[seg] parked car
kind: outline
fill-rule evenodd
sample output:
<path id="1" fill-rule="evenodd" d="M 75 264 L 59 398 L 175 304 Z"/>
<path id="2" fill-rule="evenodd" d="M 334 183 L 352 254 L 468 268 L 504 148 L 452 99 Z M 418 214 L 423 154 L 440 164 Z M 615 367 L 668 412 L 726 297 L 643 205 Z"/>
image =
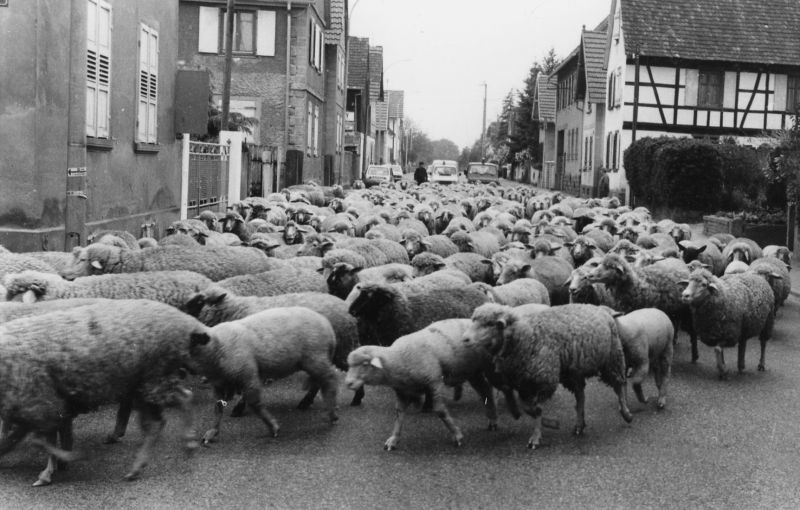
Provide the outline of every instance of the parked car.
<path id="1" fill-rule="evenodd" d="M 393 181 L 397 181 L 401 180 L 404 174 L 402 166 L 398 164 L 394 164 L 390 165 L 391 170 L 391 174 Z"/>
<path id="2" fill-rule="evenodd" d="M 499 170 L 497 164 L 489 163 L 472 162 L 468 164 L 466 172 L 468 181 L 471 182 L 480 182 L 484 183 L 489 182 L 497 182 L 499 179 Z"/>
<path id="3" fill-rule="evenodd" d="M 392 175 L 392 168 L 388 165 L 369 165 L 364 176 L 364 184 L 368 187 L 378 185 L 382 183 L 389 183 L 393 182 Z"/>
<path id="4" fill-rule="evenodd" d="M 447 184 L 456 183 L 458 180 L 458 169 L 456 165 L 440 165 L 432 164 L 430 170 L 429 181 L 433 183 L 440 183 Z"/>

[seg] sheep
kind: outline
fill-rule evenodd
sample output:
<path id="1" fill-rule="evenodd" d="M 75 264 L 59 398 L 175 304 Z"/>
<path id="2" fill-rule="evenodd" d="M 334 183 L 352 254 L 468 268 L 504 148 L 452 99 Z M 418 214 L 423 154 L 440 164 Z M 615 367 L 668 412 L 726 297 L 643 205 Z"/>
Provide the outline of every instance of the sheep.
<path id="1" fill-rule="evenodd" d="M 74 255 L 72 253 L 57 251 L 43 251 L 39 252 L 26 252 L 24 255 L 38 259 L 45 263 L 55 271 L 45 271 L 48 272 L 55 272 L 59 274 L 66 268 L 70 266 L 73 262 Z"/>
<path id="2" fill-rule="evenodd" d="M 748 264 L 757 259 L 761 258 L 763 254 L 762 250 L 756 242 L 747 238 L 736 238 L 725 246 L 722 251 L 722 255 L 726 265 L 735 260 L 741 260 Z"/>
<path id="3" fill-rule="evenodd" d="M 201 344 L 209 340 L 208 329 L 195 319 L 167 305 L 147 300 L 122 300 L 113 306 L 91 305 L 13 320 L 0 326 L 0 415 L 10 432 L 0 443 L 0 455 L 8 453 L 29 433 L 36 434 L 39 443 L 50 455 L 47 467 L 41 472 L 35 485 L 49 485 L 57 460 L 67 462 L 76 456 L 68 452 L 72 447 L 72 420 L 78 414 L 88 412 L 102 405 L 117 402 L 127 403 L 139 412 L 144 439 L 131 469 L 124 477 L 129 480 L 137 478 L 151 457 L 152 449 L 164 425 L 162 410 L 165 406 L 181 407 L 187 448 L 196 448 L 197 442 L 192 429 L 191 392 L 182 387 L 179 376 L 183 368 L 191 368 L 190 344 Z M 57 433 L 61 433 L 63 450 L 54 445 Z"/>
<path id="4" fill-rule="evenodd" d="M 791 277 L 789 271 L 784 262 L 776 258 L 770 257 L 763 257 L 752 262 L 746 271 L 763 276 L 770 285 L 773 290 L 776 309 L 782 306 L 791 293 Z M 726 273 L 736 263 L 736 260 L 726 268 Z"/>
<path id="5" fill-rule="evenodd" d="M 616 324 L 612 316 L 598 306 L 580 304 L 570 304 L 533 312 L 518 311 L 510 307 L 494 304 L 487 304 L 476 309 L 472 316 L 472 324 L 464 336 L 464 342 L 481 346 L 494 356 L 496 370 L 513 389 L 517 390 L 524 411 L 534 419 L 534 429 L 527 446 L 531 449 L 538 447 L 541 439 L 542 411 L 539 405 L 552 396 L 559 383 L 575 394 L 577 418 L 574 435 L 582 435 L 585 429 L 584 408 L 585 379 L 595 375 L 612 388 L 617 396 L 620 414 L 628 424 L 633 418 L 627 406 L 627 393 L 625 359 Z"/>
<path id="6" fill-rule="evenodd" d="M 448 237 L 449 237 L 454 233 L 458 231 L 463 231 L 472 232 L 476 230 L 476 229 L 472 221 L 469 218 L 461 216 L 463 217 L 455 217 L 450 221 L 445 229 L 440 233 Z"/>
<path id="7" fill-rule="evenodd" d="M 715 244 L 709 242 L 702 244 L 686 240 L 682 240 L 678 244 L 684 262 L 688 263 L 694 260 L 698 260 L 703 264 L 707 265 L 710 271 L 716 276 L 721 276 L 725 270 L 725 263 L 722 254 Z"/>
<path id="8" fill-rule="evenodd" d="M 405 292 L 393 284 L 365 283 L 358 285 L 348 297 L 346 301 L 350 313 L 358 319 L 362 344 L 370 343 L 387 346 L 399 337 L 419 330 L 437 321 L 452 318 L 468 318 L 476 307 L 488 301 L 485 294 L 476 289 L 465 286 L 440 289 L 433 289 L 423 292 Z"/>
<path id="9" fill-rule="evenodd" d="M 167 246 L 192 247 L 198 247 L 202 245 L 193 237 L 187 234 L 179 233 L 171 234 L 164 237 L 158 242 L 158 246 L 167 247 Z"/>
<path id="10" fill-rule="evenodd" d="M 189 248 L 163 247 L 133 251 L 95 243 L 76 251 L 73 265 L 61 275 L 67 279 L 105 273 L 125 273 L 149 271 L 180 270 L 194 271 L 216 281 L 240 274 L 256 273 L 270 270 L 276 264 L 275 259 L 270 259 L 257 249 L 246 247 L 211 247 Z"/>
<path id="11" fill-rule="evenodd" d="M 468 276 L 461 271 L 450 269 L 443 269 L 429 274 L 401 282 L 393 283 L 394 287 L 406 293 L 411 292 L 417 293 L 440 289 L 445 289 L 459 287 L 464 287 L 472 283 Z"/>
<path id="12" fill-rule="evenodd" d="M 494 282 L 494 277 L 492 269 L 492 261 L 474 253 L 457 253 L 445 258 L 439 256 L 431 253 L 424 252 L 415 256 L 411 264 L 414 268 L 414 273 L 415 277 L 422 276 L 446 268 L 460 271 L 467 275 L 473 282 L 481 281 L 490 284 Z"/>
<path id="13" fill-rule="evenodd" d="M 316 271 L 310 270 L 298 270 L 290 268 L 279 269 L 252 274 L 235 276 L 216 282 L 219 286 L 229 291 L 242 296 L 274 296 L 294 292 L 320 292 L 324 293 L 328 290 L 324 277 Z"/>
<path id="14" fill-rule="evenodd" d="M 603 283 L 610 292 L 615 301 L 616 310 L 626 313 L 641 308 L 657 308 L 669 315 L 677 331 L 678 325 L 682 323 L 690 335 L 692 363 L 696 362 L 699 356 L 697 349 L 697 336 L 691 322 L 687 304 L 681 297 L 679 283 L 690 275 L 687 267 L 675 270 L 653 265 L 641 268 L 632 267 L 619 254 L 609 253 L 604 256 L 601 263 L 590 273 L 589 280 L 593 283 Z"/>
<path id="15" fill-rule="evenodd" d="M 780 260 L 785 263 L 789 270 L 791 270 L 791 260 L 793 255 L 791 251 L 786 246 L 768 245 L 763 248 L 762 253 L 762 258 L 776 258 Z"/>
<path id="16" fill-rule="evenodd" d="M 36 315 L 40 315 L 54 311 L 74 308 L 94 304 L 99 304 L 103 303 L 107 306 L 113 306 L 115 302 L 107 299 L 91 298 L 82 298 L 80 299 L 57 299 L 50 301 L 44 301 L 31 303 L 15 302 L 0 302 L 0 324 L 17 319 Z"/>
<path id="17" fill-rule="evenodd" d="M 406 250 L 410 259 L 422 252 L 429 252 L 443 257 L 447 257 L 459 252 L 459 247 L 455 244 L 447 236 L 436 234 L 438 235 L 423 236 L 411 230 L 407 230 L 403 232 L 402 243 Z"/>
<path id="18" fill-rule="evenodd" d="M 331 295 L 317 292 L 299 292 L 266 297 L 246 296 L 239 296 L 215 285 L 213 285 L 191 297 L 184 307 L 190 315 L 196 317 L 207 326 L 215 326 L 220 323 L 234 321 L 267 309 L 300 306 L 321 314 L 331 323 L 336 337 L 336 347 L 333 357 L 333 365 L 342 370 L 347 370 L 347 355 L 359 345 L 358 331 L 356 319 L 350 315 L 344 301 Z M 310 392 L 297 407 L 306 408 L 311 405 L 314 395 Z M 359 406 L 364 396 L 363 392 L 357 392 L 350 405 Z M 234 408 L 232 415 L 242 414 L 243 409 Z"/>
<path id="19" fill-rule="evenodd" d="M 402 423 L 409 405 L 420 400 L 423 395 L 430 395 L 433 409 L 448 429 L 456 446 L 462 446 L 463 434 L 452 418 L 443 400 L 444 385 L 455 386 L 468 381 L 483 399 L 489 423 L 489 430 L 497 430 L 497 414 L 494 395 L 485 375 L 491 364 L 485 352 L 475 346 L 465 344 L 461 340 L 471 321 L 467 319 L 449 319 L 436 322 L 419 331 L 400 337 L 390 346 L 363 346 L 350 353 L 348 360 L 349 368 L 344 382 L 351 390 L 360 390 L 365 384 L 389 386 L 396 392 L 396 418 L 391 436 L 385 442 L 384 449 L 390 451 L 396 449 L 402 429 Z"/>
<path id="20" fill-rule="evenodd" d="M 592 283 L 589 279 L 590 272 L 602 261 L 602 256 L 588 260 L 587 263 L 573 270 L 567 283 L 570 295 L 570 303 L 578 303 L 598 305 L 604 305 L 614 308 L 615 301 L 611 294 L 603 284 Z"/>
<path id="21" fill-rule="evenodd" d="M 87 242 L 91 244 L 92 243 L 98 242 L 106 236 L 110 236 L 122 241 L 123 245 L 130 249 L 135 250 L 140 249 L 137 239 L 129 232 L 121 230 L 100 230 L 94 232 L 87 237 Z M 110 244 L 114 244 L 114 241 L 109 241 Z"/>
<path id="22" fill-rule="evenodd" d="M 9 253 L 0 253 L 0 279 L 9 274 L 17 273 L 28 270 L 51 273 L 55 274 L 56 270 L 49 264 L 37 258 L 25 254 Z"/>
<path id="23" fill-rule="evenodd" d="M 219 436 L 225 399 L 235 392 L 241 392 L 249 405 L 254 409 L 265 424 L 273 437 L 277 437 L 280 425 L 265 407 L 266 394 L 265 378 L 276 379 L 286 377 L 300 370 L 305 371 L 310 377 L 314 385 L 321 388 L 330 422 L 336 422 L 337 375 L 332 359 L 336 344 L 335 333 L 329 321 L 319 313 L 300 307 L 284 307 L 265 310 L 235 321 L 220 323 L 210 329 L 207 342 L 193 344 L 190 349 L 191 355 L 199 370 L 213 386 L 218 400 L 215 406 L 215 420 L 213 426 L 205 432 L 202 443 L 207 444 Z"/>
<path id="24" fill-rule="evenodd" d="M 181 308 L 190 296 L 212 284 L 211 280 L 199 274 L 187 271 L 165 271 L 98 275 L 79 278 L 72 281 L 64 280 L 56 275 L 31 271 L 7 276 L 4 282 L 9 300 L 20 295 L 25 302 L 80 298 L 135 299 L 149 299 Z"/>
<path id="25" fill-rule="evenodd" d="M 538 303 L 550 306 L 550 297 L 547 288 L 540 281 L 530 278 L 522 278 L 514 281 L 507 284 L 494 287 L 482 282 L 475 282 L 471 285 L 485 293 L 490 301 L 496 303 L 514 307 L 531 303 Z"/>
<path id="26" fill-rule="evenodd" d="M 490 258 L 495 253 L 500 250 L 500 243 L 497 236 L 490 232 L 481 230 L 473 232 L 455 232 L 450 236 L 450 240 L 459 248 L 460 252 L 474 252 L 486 258 Z"/>
<path id="27" fill-rule="evenodd" d="M 572 257 L 573 265 L 577 267 L 582 265 L 591 258 L 599 256 L 605 253 L 598 249 L 594 240 L 584 235 L 580 235 L 573 241 L 568 241 L 563 244 L 568 247 L 570 256 Z"/>
<path id="28" fill-rule="evenodd" d="M 559 257 L 549 256 L 535 259 L 529 262 L 523 260 L 511 259 L 506 262 L 497 281 L 498 285 L 506 284 L 520 278 L 532 278 L 542 282 L 549 292 L 551 304 L 555 305 L 566 304 L 569 300 L 569 294 L 564 284 L 569 278 L 573 268 L 568 262 Z"/>
<path id="29" fill-rule="evenodd" d="M 761 346 L 761 354 L 758 366 L 759 371 L 765 370 L 765 356 L 766 342 L 771 337 L 774 321 L 774 294 L 768 283 L 759 275 L 746 273 L 716 278 L 708 270 L 701 269 L 694 271 L 683 283 L 685 287 L 681 295 L 682 300 L 691 308 L 697 332 L 702 342 L 714 348 L 719 379 L 725 379 L 727 375 L 724 359 L 723 348 L 738 346 L 738 371 L 743 372 L 747 339 L 758 334 Z"/>
<path id="30" fill-rule="evenodd" d="M 413 267 L 405 264 L 389 264 L 368 268 L 356 267 L 346 263 L 335 263 L 326 281 L 329 293 L 344 300 L 356 284 L 360 282 L 373 282 L 396 283 L 413 279 Z"/>
<path id="31" fill-rule="evenodd" d="M 669 317 L 663 311 L 653 308 L 644 308 L 624 314 L 609 309 L 616 321 L 629 375 L 627 380 L 631 383 L 638 400 L 642 403 L 647 403 L 642 390 L 642 383 L 652 366 L 655 382 L 658 390 L 657 407 L 660 411 L 666 406 L 667 390 L 667 385 L 669 381 L 673 356 L 673 347 L 674 327 Z"/>

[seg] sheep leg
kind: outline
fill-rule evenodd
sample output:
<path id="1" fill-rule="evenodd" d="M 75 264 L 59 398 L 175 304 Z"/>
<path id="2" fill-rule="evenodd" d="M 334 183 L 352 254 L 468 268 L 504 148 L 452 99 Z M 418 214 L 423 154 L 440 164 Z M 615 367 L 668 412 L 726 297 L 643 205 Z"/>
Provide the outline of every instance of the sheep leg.
<path id="1" fill-rule="evenodd" d="M 184 431 L 185 447 L 190 452 L 196 449 L 199 445 L 196 433 L 194 429 L 194 417 L 191 404 L 193 396 L 192 392 L 188 389 L 182 388 L 181 393 L 178 397 L 177 404 L 180 413 L 182 426 Z"/>
<path id="2" fill-rule="evenodd" d="M 741 339 L 738 344 L 737 355 L 737 366 L 739 373 L 744 372 L 745 368 L 746 341 L 746 339 Z"/>
<path id="3" fill-rule="evenodd" d="M 220 432 L 224 409 L 229 404 L 222 398 L 223 392 L 217 388 L 216 395 L 218 399 L 215 403 L 214 408 L 214 414 L 215 418 L 213 427 L 205 432 L 202 441 L 202 445 L 207 445 L 211 442 L 216 439 Z"/>
<path id="4" fill-rule="evenodd" d="M 534 449 L 540 445 L 542 421 L 542 410 L 539 404 L 538 396 L 520 393 L 519 396 L 522 407 L 525 413 L 532 417 L 534 423 L 533 432 L 528 442 L 527 447 L 530 449 Z"/>
<path id="5" fill-rule="evenodd" d="M 365 391 L 363 386 L 361 387 L 355 391 L 353 398 L 350 404 L 350 406 L 360 406 L 363 399 L 365 395 Z"/>
<path id="6" fill-rule="evenodd" d="M 492 431 L 497 430 L 497 409 L 493 390 L 482 374 L 469 380 L 470 384 L 483 399 L 487 417 L 489 421 L 488 430 Z"/>
<path id="7" fill-rule="evenodd" d="M 72 419 L 66 419 L 58 429 L 58 436 L 62 448 L 66 451 L 71 451 L 73 448 L 74 438 L 73 436 Z M 57 465 L 57 469 L 63 471 L 67 469 L 67 464 L 63 461 L 58 461 Z"/>
<path id="8" fill-rule="evenodd" d="M 8 435 L 10 427 L 9 422 L 6 420 L 0 420 L 0 442 Z"/>
<path id="9" fill-rule="evenodd" d="M 417 399 L 411 398 L 396 391 L 395 415 L 396 416 L 391 436 L 386 441 L 384 445 L 385 450 L 390 451 L 395 449 L 399 440 L 402 428 L 402 424 L 405 417 L 408 406 Z"/>
<path id="10" fill-rule="evenodd" d="M 138 478 L 142 470 L 148 463 L 152 454 L 153 447 L 158 440 L 165 425 L 165 421 L 163 418 L 161 408 L 155 405 L 146 403 L 141 406 L 139 412 L 140 426 L 145 437 L 143 442 L 136 455 L 131 471 L 124 476 L 124 480 L 131 481 Z"/>
<path id="11" fill-rule="evenodd" d="M 658 360 L 653 369 L 653 374 L 658 391 L 657 410 L 663 410 L 666 404 L 667 384 L 670 373 L 670 367 L 668 361 L 662 358 Z"/>
<path id="12" fill-rule="evenodd" d="M 575 385 L 574 391 L 576 403 L 576 425 L 574 431 L 574 436 L 582 436 L 586 427 L 585 420 L 585 394 L 584 390 L 585 386 L 585 381 L 581 381 Z"/>
<path id="13" fill-rule="evenodd" d="M 298 404 L 297 408 L 301 410 L 305 410 L 309 409 L 313 402 L 316 396 L 320 389 L 320 385 L 315 381 L 310 381 L 308 390 L 306 394 L 303 398 Z"/>
<path id="14" fill-rule="evenodd" d="M 103 442 L 106 444 L 113 444 L 118 442 L 121 437 L 123 437 L 126 431 L 132 409 L 132 400 L 128 399 L 124 399 L 120 403 L 116 416 L 115 428 L 111 434 L 107 435 Z"/>
<path id="15" fill-rule="evenodd" d="M 246 402 L 244 398 L 240 395 L 238 400 L 232 410 L 230 414 L 231 417 L 239 417 L 243 416 L 246 408 Z"/>
<path id="16" fill-rule="evenodd" d="M 261 387 L 254 387 L 245 391 L 244 395 L 247 402 L 256 412 L 256 413 L 268 427 L 273 438 L 278 436 L 279 427 L 278 423 L 266 408 L 265 401 L 265 389 Z"/>
<path id="17" fill-rule="evenodd" d="M 51 483 L 52 475 L 56 470 L 58 462 L 57 457 L 53 454 L 49 454 L 47 464 L 43 471 L 40 472 L 37 479 L 33 484 L 34 487 L 49 485 Z M 56 430 L 43 435 L 46 442 L 50 444 L 55 445 L 57 439 L 58 433 Z"/>
<path id="18" fill-rule="evenodd" d="M 462 446 L 463 442 L 463 434 L 452 418 L 445 404 L 442 395 L 443 383 L 439 382 L 435 387 L 431 389 L 432 401 L 433 410 L 448 429 L 452 436 L 455 446 Z"/>
<path id="19" fill-rule="evenodd" d="M 338 419 L 336 402 L 337 396 L 338 381 L 336 371 L 332 365 L 317 367 L 311 375 L 312 381 L 312 388 L 316 387 L 321 389 L 323 398 L 329 417 L 330 423 L 335 423 Z"/>
<path id="20" fill-rule="evenodd" d="M 760 357 L 758 367 L 758 371 L 765 371 L 765 355 L 766 345 L 767 339 L 760 339 Z"/>
<path id="21" fill-rule="evenodd" d="M 501 390 L 504 396 L 508 410 L 515 419 L 519 419 L 521 415 L 513 389 L 510 387 L 503 381 L 502 376 L 494 372 L 487 372 L 486 377 L 491 385 Z"/>
<path id="22" fill-rule="evenodd" d="M 722 347 L 718 346 L 714 346 L 714 350 L 716 358 L 716 362 L 718 371 L 718 376 L 721 381 L 727 379 L 727 372 L 725 366 L 724 355 Z"/>
<path id="23" fill-rule="evenodd" d="M 630 411 L 628 407 L 627 400 L 627 385 L 624 381 L 620 383 L 615 385 L 614 385 L 613 389 L 617 395 L 619 404 L 619 411 L 626 423 L 631 423 L 633 420 L 633 416 Z"/>
<path id="24" fill-rule="evenodd" d="M 458 401 L 462 398 L 463 394 L 463 386 L 462 384 L 458 384 L 454 386 L 453 391 L 453 401 Z"/>
<path id="25" fill-rule="evenodd" d="M 629 378 L 635 393 L 638 401 L 644 405 L 648 402 L 643 393 L 642 384 L 649 371 L 649 362 L 645 360 L 642 364 L 635 368 Z"/>

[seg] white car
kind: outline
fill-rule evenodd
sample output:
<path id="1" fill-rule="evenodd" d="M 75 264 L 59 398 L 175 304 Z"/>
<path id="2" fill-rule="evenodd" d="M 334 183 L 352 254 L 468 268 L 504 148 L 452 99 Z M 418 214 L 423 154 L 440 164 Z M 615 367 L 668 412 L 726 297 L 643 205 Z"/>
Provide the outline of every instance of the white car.
<path id="1" fill-rule="evenodd" d="M 458 168 L 454 165 L 435 165 L 431 165 L 429 175 L 429 182 L 435 183 L 450 184 L 458 182 Z"/>

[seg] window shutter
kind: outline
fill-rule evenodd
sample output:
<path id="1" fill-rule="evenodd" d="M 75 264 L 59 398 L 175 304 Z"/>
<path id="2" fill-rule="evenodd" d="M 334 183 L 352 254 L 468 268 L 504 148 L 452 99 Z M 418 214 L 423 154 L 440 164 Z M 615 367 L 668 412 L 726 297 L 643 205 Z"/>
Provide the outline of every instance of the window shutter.
<path id="1" fill-rule="evenodd" d="M 157 121 L 158 111 L 157 107 L 158 91 L 158 33 L 153 29 L 141 24 L 139 47 L 139 78 L 137 124 L 137 141 L 151 143 L 157 143 Z"/>
<path id="2" fill-rule="evenodd" d="M 787 111 L 787 75 L 781 74 L 773 75 L 775 82 L 773 111 Z"/>
<path id="3" fill-rule="evenodd" d="M 309 101 L 307 105 L 307 151 L 310 155 L 313 143 L 313 107 L 311 102 Z"/>
<path id="4" fill-rule="evenodd" d="M 736 72 L 724 72 L 723 95 L 723 108 L 735 108 L 736 84 Z"/>
<path id="5" fill-rule="evenodd" d="M 615 106 L 622 106 L 623 98 L 624 81 L 623 80 L 622 67 L 618 67 L 615 73 Z"/>
<path id="6" fill-rule="evenodd" d="M 276 11 L 259 10 L 257 13 L 257 23 L 256 30 L 257 34 L 256 49 L 256 54 L 260 56 L 275 56 L 275 51 Z"/>
<path id="7" fill-rule="evenodd" d="M 318 40 L 318 44 L 319 64 L 318 69 L 323 72 L 324 68 L 324 32 L 322 28 L 318 26 L 319 35 Z"/>
<path id="8" fill-rule="evenodd" d="M 110 110 L 111 58 L 111 32 L 112 28 L 111 7 L 108 3 L 102 0 L 89 0 L 87 19 L 87 113 L 86 136 L 109 138 Z"/>
<path id="9" fill-rule="evenodd" d="M 220 8 L 200 6 L 199 9 L 199 24 L 198 51 L 201 53 L 212 53 L 217 54 L 219 51 L 219 30 Z"/>
<path id="10" fill-rule="evenodd" d="M 319 106 L 314 104 L 314 138 L 313 142 L 314 150 L 314 156 L 318 156 L 319 142 Z"/>
<path id="11" fill-rule="evenodd" d="M 695 69 L 686 69 L 685 76 L 686 76 L 685 81 L 684 106 L 697 106 L 699 83 L 699 70 Z"/>

